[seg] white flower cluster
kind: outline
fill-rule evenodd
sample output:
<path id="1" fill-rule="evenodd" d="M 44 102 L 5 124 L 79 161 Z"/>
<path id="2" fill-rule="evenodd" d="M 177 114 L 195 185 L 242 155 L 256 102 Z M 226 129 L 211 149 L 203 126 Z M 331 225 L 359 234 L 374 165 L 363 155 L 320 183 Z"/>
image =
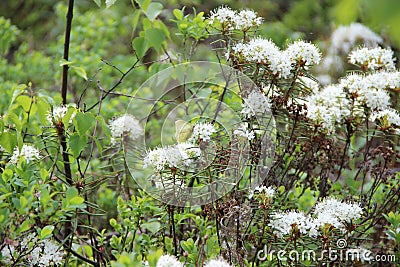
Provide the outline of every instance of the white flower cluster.
<path id="1" fill-rule="evenodd" d="M 51 123 L 55 122 L 59 122 L 63 120 L 67 113 L 69 109 L 69 107 L 73 107 L 71 106 L 66 106 L 62 105 L 60 106 L 55 106 L 52 110 L 47 113 L 47 120 Z M 71 123 L 73 119 L 76 115 L 76 108 L 77 107 L 73 106 L 75 110 L 71 113 L 71 115 L 69 119 L 69 123 Z"/>
<path id="2" fill-rule="evenodd" d="M 21 241 L 14 243 L 19 245 L 14 245 L 8 244 L 4 246 L 1 252 L 3 257 L 3 261 L 7 264 L 12 264 L 14 259 L 18 258 L 19 254 L 25 254 L 24 258 L 22 259 L 26 265 L 24 266 L 34 267 L 61 266 L 64 254 L 62 250 L 60 250 L 60 246 L 53 241 L 49 239 L 45 239 L 41 241 L 37 238 L 36 234 L 31 234 L 27 236 Z M 25 255 L 27 251 L 30 251 L 28 255 Z M 30 244 L 33 244 L 33 248 L 30 247 Z"/>
<path id="3" fill-rule="evenodd" d="M 353 50 L 349 55 L 349 62 L 353 64 L 357 64 L 366 69 L 373 70 L 385 69 L 388 70 L 395 70 L 395 59 L 393 56 L 393 51 L 390 49 L 384 49 L 380 47 L 372 48 L 363 47 L 358 49 Z"/>
<path id="4" fill-rule="evenodd" d="M 242 109 L 241 113 L 247 118 L 251 118 L 252 117 L 260 114 L 264 114 L 270 110 L 270 102 L 261 92 L 254 90 L 245 98 L 244 99 L 244 103 L 242 103 Z"/>
<path id="5" fill-rule="evenodd" d="M 66 114 L 68 110 L 68 107 L 64 106 L 57 106 L 59 107 L 54 107 L 53 110 L 48 112 L 47 116 L 47 120 L 51 123 L 53 123 L 53 118 L 56 122 L 58 121 L 62 121 L 62 120 Z"/>
<path id="6" fill-rule="evenodd" d="M 355 105 L 366 106 L 373 111 L 386 109 L 390 103 L 390 97 L 386 90 L 398 88 L 400 87 L 400 72 L 377 72 L 368 75 L 356 74 L 354 73 L 349 75 L 340 81 L 340 86 L 350 93 L 357 97 Z"/>
<path id="7" fill-rule="evenodd" d="M 321 59 L 321 55 L 319 50 L 314 44 L 301 40 L 299 40 L 289 45 L 285 52 L 286 52 L 289 58 L 293 61 L 304 64 L 305 66 L 309 66 L 319 64 L 319 63 Z"/>
<path id="8" fill-rule="evenodd" d="M 166 255 L 162 255 L 159 259 L 156 265 L 156 267 L 182 267 L 184 263 L 180 263 L 174 256 Z M 217 259 L 213 259 L 207 262 L 204 266 L 205 267 L 232 267 L 226 261 L 221 258 Z"/>
<path id="9" fill-rule="evenodd" d="M 241 10 L 237 15 L 235 20 L 234 21 L 234 25 L 235 29 L 243 31 L 246 31 L 253 27 L 255 27 L 261 25 L 263 21 L 263 18 L 257 16 L 257 13 L 252 10 Z"/>
<path id="10" fill-rule="evenodd" d="M 351 49 L 359 42 L 368 47 L 373 47 L 378 44 L 383 42 L 382 38 L 367 27 L 359 23 L 351 23 L 350 25 L 344 26 L 340 26 L 332 33 L 331 38 L 331 49 L 334 49 L 336 53 L 341 52 L 347 55 Z"/>
<path id="11" fill-rule="evenodd" d="M 206 122 L 204 123 L 197 123 L 194 125 L 192 134 L 188 141 L 194 143 L 199 139 L 203 141 L 207 141 L 211 139 L 211 135 L 216 132 L 216 130 L 213 124 Z"/>
<path id="12" fill-rule="evenodd" d="M 387 108 L 387 109 L 377 112 L 373 113 L 370 118 L 371 121 L 374 121 L 379 120 L 381 124 L 382 127 L 400 127 L 400 116 L 397 110 L 391 109 L 392 108 Z M 398 132 L 398 129 L 395 131 Z"/>
<path id="13" fill-rule="evenodd" d="M 317 203 L 311 215 L 306 215 L 300 211 L 288 211 L 284 212 L 280 211 L 272 214 L 272 221 L 268 224 L 274 229 L 274 233 L 279 237 L 282 237 L 291 233 L 294 229 L 295 226 L 301 234 L 315 237 L 319 235 L 319 230 L 327 224 L 332 226 L 344 232 L 346 231 L 346 224 L 361 218 L 362 214 L 362 209 L 358 204 L 341 202 L 335 198 L 329 197 L 331 198 L 326 198 L 321 202 Z"/>
<path id="14" fill-rule="evenodd" d="M 218 259 L 213 259 L 207 262 L 204 266 L 205 267 L 232 267 L 231 265 L 227 263 L 224 259 L 220 258 Z"/>
<path id="15" fill-rule="evenodd" d="M 286 50 L 283 51 L 278 48 L 273 41 L 259 37 L 251 39 L 249 42 L 244 43 L 242 42 L 238 43 L 232 47 L 232 51 L 235 58 L 240 61 L 259 63 L 266 65 L 272 73 L 278 77 L 284 78 L 288 78 L 294 65 L 299 64 L 303 66 L 308 66 L 318 64 L 321 59 L 321 54 L 316 46 L 307 42 L 299 40 L 289 45 Z M 225 57 L 229 58 L 230 55 L 228 51 Z"/>
<path id="16" fill-rule="evenodd" d="M 127 114 L 125 114 L 109 122 L 109 127 L 111 131 L 111 144 L 113 145 L 117 144 L 118 141 L 121 137 L 126 136 L 130 138 L 131 140 L 135 140 L 136 139 L 143 134 L 143 130 L 139 123 L 139 122 L 136 118 L 131 115 Z"/>
<path id="17" fill-rule="evenodd" d="M 238 128 L 234 130 L 233 134 L 239 137 L 242 137 L 249 140 L 249 141 L 255 138 L 255 134 L 254 131 L 250 130 L 249 129 L 247 124 L 245 123 L 241 123 Z"/>
<path id="18" fill-rule="evenodd" d="M 10 160 L 10 163 L 15 164 L 17 164 L 19 159 L 23 157 L 26 161 L 28 163 L 35 160 L 40 159 L 40 155 L 38 150 L 33 146 L 25 144 L 24 144 L 21 149 L 20 151 L 18 147 L 15 147 L 13 153 L 13 154 Z"/>
<path id="19" fill-rule="evenodd" d="M 272 187 L 261 186 L 257 186 L 254 190 L 255 191 L 250 191 L 250 193 L 248 197 L 250 200 L 256 194 L 261 194 L 264 198 L 273 199 L 276 193 L 276 190 Z"/>
<path id="20" fill-rule="evenodd" d="M 298 82 L 303 85 L 306 89 L 307 92 L 312 93 L 317 93 L 320 89 L 320 85 L 314 80 L 310 78 L 306 77 L 302 76 L 304 77 L 298 78 Z"/>
<path id="21" fill-rule="evenodd" d="M 345 203 L 340 201 L 333 197 L 329 197 L 324 199 L 324 200 L 316 205 L 313 213 L 316 217 L 314 221 L 317 227 L 322 227 L 326 224 L 329 224 L 340 230 L 345 231 L 345 223 L 349 223 L 360 218 L 362 214 L 362 208 L 358 204 L 352 203 Z"/>
<path id="22" fill-rule="evenodd" d="M 305 212 L 295 211 L 288 211 L 286 212 L 277 212 L 272 214 L 271 217 L 272 221 L 268 224 L 274 229 L 274 234 L 281 238 L 286 235 L 288 235 L 294 230 L 293 227 L 295 226 L 301 234 L 306 235 L 314 236 L 315 228 L 314 224 L 312 223 L 312 219 L 308 216 L 303 213 Z"/>
<path id="23" fill-rule="evenodd" d="M 357 45 L 362 45 L 365 47 L 374 47 L 383 42 L 382 38 L 365 26 L 359 23 L 351 23 L 350 25 L 344 26 L 340 26 L 332 33 L 326 55 L 323 60 L 318 69 L 319 74 L 318 79 L 322 84 L 326 85 L 332 83 L 332 76 L 339 72 L 343 71 L 345 61 L 343 59 L 344 56 L 348 56 L 348 53 Z"/>
<path id="24" fill-rule="evenodd" d="M 239 12 L 233 10 L 228 7 L 222 6 L 211 12 L 211 15 L 209 21 L 210 24 L 215 24 L 216 21 L 220 24 L 221 30 L 225 31 L 228 30 L 232 30 L 236 29 L 237 30 L 246 31 L 253 27 L 256 27 L 262 24 L 263 20 L 262 18 L 257 16 L 257 13 L 252 10 L 242 10 Z"/>
<path id="25" fill-rule="evenodd" d="M 190 143 L 180 143 L 178 144 L 165 147 L 161 148 L 156 148 L 148 152 L 148 153 L 144 159 L 144 168 L 151 166 L 160 172 L 166 168 L 177 168 L 181 166 L 189 166 L 194 161 L 192 160 L 201 156 L 201 152 L 199 148 Z"/>
<path id="26" fill-rule="evenodd" d="M 156 266 L 157 267 L 183 267 L 183 264 L 178 261 L 174 256 L 168 255 L 162 255 L 158 260 Z"/>
<path id="27" fill-rule="evenodd" d="M 326 87 L 320 92 L 316 92 L 310 96 L 306 98 L 306 103 L 308 107 L 307 113 L 307 117 L 318 124 L 322 124 L 320 125 L 329 132 L 333 132 L 336 124 L 342 122 L 344 118 L 350 114 L 350 111 L 348 107 L 349 103 L 344 92 L 342 88 L 338 86 L 331 85 Z"/>

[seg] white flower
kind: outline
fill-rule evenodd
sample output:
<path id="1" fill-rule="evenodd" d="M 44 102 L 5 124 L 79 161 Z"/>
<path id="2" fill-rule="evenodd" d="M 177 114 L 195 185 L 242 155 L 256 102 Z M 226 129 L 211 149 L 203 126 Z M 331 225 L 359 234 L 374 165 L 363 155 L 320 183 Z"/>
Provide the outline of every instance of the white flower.
<path id="1" fill-rule="evenodd" d="M 1 252 L 5 263 L 11 264 L 12 260 L 11 255 L 15 255 L 13 257 L 14 259 L 21 255 L 25 255 L 19 260 L 26 264 L 24 266 L 36 267 L 61 266 L 64 254 L 63 250 L 60 250 L 60 246 L 53 241 L 49 239 L 42 240 L 38 240 L 36 234 L 30 234 L 25 237 L 19 242 L 19 246 L 9 245 L 5 245 Z"/>
<path id="2" fill-rule="evenodd" d="M 62 121 L 68 110 L 68 107 L 64 106 L 56 106 L 58 107 L 54 107 L 53 110 L 48 112 L 47 116 L 47 120 L 51 123 L 53 123 L 53 119 L 56 122 Z M 72 117 L 71 115 L 71 119 L 72 121 Z"/>
<path id="3" fill-rule="evenodd" d="M 35 160 L 40 159 L 40 155 L 38 150 L 33 146 L 25 144 L 24 144 L 21 149 L 20 151 L 18 147 L 15 147 L 13 153 L 9 163 L 16 164 L 20 158 L 24 158 L 26 161 L 28 163 Z"/>
<path id="4" fill-rule="evenodd" d="M 233 11 L 231 8 L 222 6 L 213 11 L 211 11 L 211 15 L 209 19 L 209 24 L 214 24 L 215 22 L 219 22 L 222 30 L 233 30 L 234 28 L 234 20 L 237 15 L 236 11 Z"/>
<path id="5" fill-rule="evenodd" d="M 399 111 L 389 108 L 386 109 L 378 112 L 373 113 L 370 118 L 372 120 L 370 121 L 380 120 L 381 122 L 383 127 L 396 126 L 400 127 L 400 117 L 398 112 Z"/>
<path id="6" fill-rule="evenodd" d="M 254 131 L 250 130 L 249 129 L 247 124 L 246 123 L 242 123 L 238 128 L 234 130 L 233 134 L 247 139 L 250 140 L 254 139 L 255 135 Z"/>
<path id="7" fill-rule="evenodd" d="M 189 166 L 193 161 L 195 159 L 201 156 L 201 152 L 199 148 L 190 143 L 180 143 L 177 145 L 169 146 L 162 148 L 156 148 L 148 152 L 144 159 L 144 168 L 151 166 L 157 170 L 160 171 L 164 170 L 165 167 L 173 168 L 177 168 L 181 166 Z"/>
<path id="8" fill-rule="evenodd" d="M 257 16 L 257 13 L 252 10 L 243 10 L 239 12 L 233 10 L 228 7 L 222 6 L 211 12 L 209 23 L 215 25 L 215 22 L 218 22 L 222 31 L 232 30 L 236 29 L 237 30 L 246 31 L 253 27 L 261 25 L 263 20 L 262 18 Z"/>
<path id="9" fill-rule="evenodd" d="M 345 229 L 345 223 L 349 223 L 362 217 L 362 208 L 358 204 L 354 203 L 348 203 L 342 202 L 333 197 L 328 197 L 321 202 L 317 203 L 314 209 L 313 213 L 317 218 L 315 222 L 320 226 L 322 226 L 327 223 L 332 225 L 344 231 Z"/>
<path id="10" fill-rule="evenodd" d="M 251 199 L 256 193 L 258 194 L 262 194 L 262 196 L 269 199 L 273 199 L 276 193 L 275 189 L 274 188 L 270 186 L 271 187 L 262 186 L 258 186 L 253 190 L 255 191 L 251 191 L 248 198 Z"/>
<path id="11" fill-rule="evenodd" d="M 288 235 L 296 228 L 298 229 L 301 234 L 306 235 L 314 234 L 316 232 L 313 230 L 315 226 L 312 218 L 299 211 L 289 211 L 285 212 L 276 212 L 271 215 L 271 222 L 268 224 L 274 229 L 274 233 L 279 237 L 282 237 Z"/>
<path id="12" fill-rule="evenodd" d="M 205 267 L 231 267 L 231 265 L 227 263 L 224 259 L 220 258 L 221 259 L 213 259 L 207 262 L 204 266 Z"/>
<path id="13" fill-rule="evenodd" d="M 347 26 L 340 26 L 332 33 L 331 38 L 331 45 L 333 49 L 337 52 L 341 52 L 347 55 L 351 48 L 359 42 L 360 42 L 366 46 L 371 47 L 375 46 L 379 43 L 383 42 L 382 38 L 375 33 L 367 27 L 359 23 L 352 23 Z"/>
<path id="14" fill-rule="evenodd" d="M 307 117 L 308 117 L 315 122 L 321 124 L 322 127 L 328 130 L 328 132 L 333 132 L 334 128 L 336 124 L 342 122 L 344 118 L 350 114 L 349 106 L 349 102 L 343 90 L 340 86 L 331 85 L 326 87 L 321 91 L 314 92 L 314 94 L 306 98 L 306 103 L 308 108 L 307 113 Z"/>
<path id="15" fill-rule="evenodd" d="M 250 118 L 257 115 L 258 114 L 264 114 L 270 110 L 270 103 L 266 97 L 261 93 L 258 91 L 254 90 L 244 99 L 244 103 L 242 103 L 242 108 L 243 108 L 241 112 L 245 117 Z"/>
<path id="16" fill-rule="evenodd" d="M 178 261 L 174 256 L 168 255 L 162 255 L 157 262 L 156 267 L 183 267 L 183 264 Z"/>
<path id="17" fill-rule="evenodd" d="M 288 47 L 285 51 L 290 59 L 296 62 L 300 62 L 306 66 L 309 66 L 314 65 L 319 63 L 321 59 L 321 55 L 319 50 L 314 44 L 310 43 L 300 40 L 298 40 L 288 46 Z"/>
<path id="18" fill-rule="evenodd" d="M 1 251 L 1 255 L 2 253 L 3 260 L 5 264 L 12 264 L 13 260 L 14 259 L 16 255 L 14 254 L 16 251 L 14 246 L 10 244 L 5 244 L 2 250 Z"/>
<path id="19" fill-rule="evenodd" d="M 111 145 L 115 145 L 119 139 L 123 136 L 127 136 L 128 137 L 132 140 L 136 139 L 143 134 L 143 130 L 139 123 L 139 121 L 131 115 L 127 114 L 125 114 L 115 119 L 110 122 L 109 127 L 111 131 Z"/>
<path id="20" fill-rule="evenodd" d="M 355 95 L 357 98 L 355 104 L 361 106 L 366 106 L 373 111 L 386 109 L 390 103 L 390 97 L 386 90 L 387 89 L 392 89 L 397 88 L 400 82 L 400 76 L 398 76 L 397 72 L 378 72 L 373 74 L 367 75 L 362 75 L 353 73 L 349 75 L 345 78 L 341 80 L 340 85 L 351 94 Z"/>
<path id="21" fill-rule="evenodd" d="M 377 89 L 379 90 L 368 90 L 362 91 L 364 100 L 366 105 L 372 110 L 383 110 L 387 108 L 390 104 L 390 98 L 389 94 L 385 91 L 381 89 Z"/>
<path id="22" fill-rule="evenodd" d="M 41 241 L 37 247 L 33 250 L 32 249 L 30 263 L 34 266 L 44 267 L 57 265 L 58 266 L 62 264 L 63 254 L 63 252 L 59 250 L 60 247 L 55 243 L 48 239 L 44 239 L 46 240 Z"/>
<path id="23" fill-rule="evenodd" d="M 233 52 L 237 54 L 238 56 L 242 56 L 246 61 L 261 63 L 269 63 L 269 59 L 273 57 L 280 52 L 279 48 L 270 40 L 259 37 L 251 39 L 248 43 L 239 43 L 232 47 Z"/>
<path id="24" fill-rule="evenodd" d="M 292 62 L 290 61 L 286 51 L 280 51 L 275 54 L 269 58 L 270 63 L 269 68 L 272 72 L 275 75 L 280 78 L 287 78 L 290 76 L 292 68 Z"/>
<path id="25" fill-rule="evenodd" d="M 211 135 L 216 132 L 216 130 L 213 124 L 206 122 L 204 123 L 197 123 L 194 125 L 192 134 L 189 140 L 191 142 L 195 142 L 199 139 L 203 140 L 201 141 L 206 141 L 211 139 Z"/>
<path id="26" fill-rule="evenodd" d="M 261 25 L 263 20 L 262 18 L 257 16 L 257 13 L 252 10 L 241 10 L 234 18 L 234 25 L 235 29 L 239 30 L 246 31 L 252 27 L 255 27 Z"/>
<path id="27" fill-rule="evenodd" d="M 303 86 L 306 90 L 304 91 L 306 91 L 304 95 L 306 95 L 310 93 L 318 93 L 318 92 L 320 89 L 319 83 L 314 80 L 310 78 L 306 77 L 302 76 L 304 77 L 298 78 L 298 80 Z"/>
<path id="28" fill-rule="evenodd" d="M 380 69 L 395 70 L 395 59 L 393 56 L 393 51 L 390 49 L 384 49 L 380 47 L 372 48 L 368 48 L 364 47 L 352 51 L 349 55 L 349 62 L 353 64 L 357 64 L 367 69 L 374 70 Z"/>

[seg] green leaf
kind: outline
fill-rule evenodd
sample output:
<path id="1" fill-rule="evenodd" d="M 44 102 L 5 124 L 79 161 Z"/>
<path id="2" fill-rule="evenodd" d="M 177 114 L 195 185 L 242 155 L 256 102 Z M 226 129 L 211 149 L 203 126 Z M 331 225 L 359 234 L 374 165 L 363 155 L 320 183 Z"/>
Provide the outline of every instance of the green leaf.
<path id="1" fill-rule="evenodd" d="M 74 187 L 71 187 L 67 189 L 66 194 L 66 198 L 68 201 L 79 194 L 78 190 Z"/>
<path id="2" fill-rule="evenodd" d="M 136 1 L 144 11 L 146 11 L 151 2 L 151 0 L 136 0 Z"/>
<path id="3" fill-rule="evenodd" d="M 132 46 L 135 51 L 138 58 L 138 59 L 143 58 L 143 57 L 149 48 L 148 43 L 148 41 L 143 37 L 136 37 L 132 42 Z"/>
<path id="4" fill-rule="evenodd" d="M 86 69 L 81 68 L 83 67 L 72 66 L 70 67 L 74 70 L 77 75 L 86 80 L 89 78 L 87 78 L 87 74 L 85 70 Z"/>
<path id="5" fill-rule="evenodd" d="M 96 6 L 101 7 L 101 0 L 92 0 L 98 5 Z"/>
<path id="6" fill-rule="evenodd" d="M 72 154 L 75 158 L 79 156 L 79 155 L 86 145 L 88 140 L 88 137 L 85 135 L 82 136 L 77 133 L 72 134 L 69 139 L 69 144 Z"/>
<path id="7" fill-rule="evenodd" d="M 105 136 L 106 135 L 108 139 L 109 140 L 111 136 L 111 132 L 105 121 L 103 117 L 99 115 L 100 116 L 96 116 L 96 118 L 100 126 L 104 132 Z"/>
<path id="8" fill-rule="evenodd" d="M 163 6 L 161 3 L 155 2 L 151 2 L 153 3 L 150 3 L 144 13 L 146 13 L 145 14 L 149 20 L 153 22 L 162 11 L 163 10 Z"/>
<path id="9" fill-rule="evenodd" d="M 17 143 L 17 139 L 16 135 L 9 132 L 3 132 L 0 136 L 0 144 L 5 150 L 11 154 L 12 152 L 13 154 L 13 150 Z"/>
<path id="10" fill-rule="evenodd" d="M 42 240 L 51 236 L 54 229 L 54 226 L 52 225 L 47 225 L 49 226 L 45 226 L 40 232 L 40 235 L 39 236 L 41 240 Z"/>
<path id="11" fill-rule="evenodd" d="M 29 220 L 25 220 L 17 229 L 17 235 L 18 235 L 22 233 L 31 229 L 31 225 Z"/>
<path id="12" fill-rule="evenodd" d="M 25 112 L 28 112 L 31 106 L 31 98 L 29 96 L 25 95 L 21 95 L 17 97 L 16 102 L 17 103 L 23 108 Z"/>
<path id="13" fill-rule="evenodd" d="M 7 168 L 5 169 L 4 170 L 2 174 L 2 178 L 5 183 L 8 183 L 13 176 L 14 175 L 13 171 Z"/>
<path id="14" fill-rule="evenodd" d="M 88 130 L 91 129 L 94 124 L 96 119 L 94 115 L 91 113 L 86 113 L 78 112 L 74 118 L 73 123 L 79 135 L 81 136 L 85 135 Z"/>
<path id="15" fill-rule="evenodd" d="M 14 92 L 13 90 L 13 94 L 10 104 L 9 109 L 11 109 L 11 107 L 16 98 L 28 87 L 26 85 L 22 84 L 23 85 L 19 85 L 13 88 Z"/>
<path id="16" fill-rule="evenodd" d="M 173 12 L 174 16 L 179 20 L 182 20 L 183 18 L 183 14 L 182 10 L 176 9 L 174 9 Z"/>
<path id="17" fill-rule="evenodd" d="M 154 28 L 150 28 L 145 31 L 145 36 L 151 46 L 155 48 L 158 51 L 160 51 L 162 47 L 164 41 L 166 37 L 166 36 L 163 30 L 162 29 Z"/>
<path id="18" fill-rule="evenodd" d="M 108 8 L 115 4 L 116 0 L 106 0 L 105 4 L 106 2 L 106 7 Z"/>
<path id="19" fill-rule="evenodd" d="M 83 203 L 84 203 L 84 198 L 80 196 L 76 196 L 72 198 L 69 201 L 70 207 L 73 206 L 77 206 Z"/>
<path id="20" fill-rule="evenodd" d="M 64 59 L 61 59 L 59 65 L 60 66 L 69 65 L 73 64 L 73 61 L 68 61 Z"/>
<path id="21" fill-rule="evenodd" d="M 146 229 L 148 230 L 153 234 L 154 234 L 160 230 L 161 226 L 162 225 L 158 222 L 147 222 L 142 224 L 141 223 L 141 227 Z"/>

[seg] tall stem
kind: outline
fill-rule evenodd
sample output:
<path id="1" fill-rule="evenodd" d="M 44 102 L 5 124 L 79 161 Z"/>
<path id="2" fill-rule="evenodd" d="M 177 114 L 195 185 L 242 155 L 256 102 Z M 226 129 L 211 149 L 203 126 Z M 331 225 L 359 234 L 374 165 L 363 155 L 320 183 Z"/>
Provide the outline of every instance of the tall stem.
<path id="1" fill-rule="evenodd" d="M 61 126 L 58 132 L 62 149 L 62 154 L 65 173 L 67 183 L 71 186 L 73 184 L 71 171 L 68 152 L 67 151 L 67 145 L 65 133 L 64 125 L 59 125 Z M 68 9 L 66 17 L 66 25 L 64 45 L 64 54 L 63 59 L 68 62 L 69 56 L 69 51 L 71 28 L 72 24 L 73 12 L 74 0 L 69 0 Z M 62 104 L 65 105 L 67 104 L 67 98 L 68 76 L 68 64 L 63 65 L 61 94 L 62 98 Z M 72 217 L 68 216 L 65 224 L 64 225 L 64 237 L 70 239 L 64 245 L 68 247 L 68 251 L 70 251 L 72 247 L 73 234 L 72 223 L 71 224 Z M 68 265 L 68 260 L 66 260 L 65 265 Z"/>
<path id="2" fill-rule="evenodd" d="M 69 53 L 70 37 L 72 25 L 73 12 L 74 0 L 69 0 L 68 9 L 66 17 L 66 26 L 64 44 L 64 52 L 63 59 L 68 62 L 69 57 Z M 63 67 L 62 78 L 62 82 L 61 93 L 63 104 L 64 106 L 67 102 L 67 98 L 68 76 L 68 72 L 69 68 L 68 64 L 64 64 Z"/>

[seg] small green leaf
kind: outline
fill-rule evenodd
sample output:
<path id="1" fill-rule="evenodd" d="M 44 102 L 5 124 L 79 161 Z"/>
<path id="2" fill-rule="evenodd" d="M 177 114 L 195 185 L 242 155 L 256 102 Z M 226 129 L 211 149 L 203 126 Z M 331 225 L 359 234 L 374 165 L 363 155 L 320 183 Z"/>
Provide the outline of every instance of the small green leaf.
<path id="1" fill-rule="evenodd" d="M 156 222 L 148 222 L 141 224 L 141 227 L 146 229 L 150 231 L 153 235 L 154 234 L 160 230 L 161 226 L 161 224 L 160 223 L 155 221 Z"/>
<path id="2" fill-rule="evenodd" d="M 71 187 L 67 189 L 66 194 L 66 198 L 68 201 L 79 194 L 78 190 L 74 187 Z"/>
<path id="3" fill-rule="evenodd" d="M 78 112 L 74 118 L 73 123 L 77 130 L 79 135 L 81 136 L 85 135 L 88 130 L 91 129 L 94 124 L 96 119 L 94 115 L 91 113 L 86 113 Z"/>
<path id="4" fill-rule="evenodd" d="M 88 139 L 89 138 L 85 135 L 81 136 L 77 133 L 75 133 L 71 135 L 69 139 L 69 144 L 72 154 L 75 158 L 79 156 L 79 155 L 85 147 L 87 143 Z"/>
<path id="5" fill-rule="evenodd" d="M 13 153 L 13 150 L 17 143 L 17 139 L 16 135 L 9 132 L 3 132 L 0 136 L 0 144 L 7 152 L 12 153 Z"/>
<path id="6" fill-rule="evenodd" d="M 101 0 L 92 0 L 98 5 L 96 6 L 101 7 Z"/>
<path id="7" fill-rule="evenodd" d="M 29 220 L 25 220 L 17 229 L 17 234 L 20 234 L 31 229 L 31 225 Z"/>
<path id="8" fill-rule="evenodd" d="M 150 3 L 144 13 L 146 13 L 145 14 L 149 20 L 153 22 L 162 11 L 163 10 L 163 6 L 161 3 L 155 2 L 151 2 L 153 3 Z"/>
<path id="9" fill-rule="evenodd" d="M 70 208 L 72 206 L 76 206 L 81 204 L 84 203 L 84 198 L 79 196 L 76 196 L 72 198 L 69 200 L 69 204 Z"/>
<path id="10" fill-rule="evenodd" d="M 71 68 L 75 71 L 77 75 L 86 80 L 89 78 L 87 78 L 87 74 L 85 70 L 86 69 L 81 68 L 83 67 L 71 66 Z"/>
<path id="11" fill-rule="evenodd" d="M 148 41 L 143 37 L 136 37 L 132 42 L 132 46 L 135 51 L 137 56 L 139 59 L 143 57 L 149 48 L 148 43 Z"/>
<path id="12" fill-rule="evenodd" d="M 73 61 L 68 61 L 64 59 L 61 59 L 59 65 L 60 66 L 69 65 L 73 64 Z"/>
<path id="13" fill-rule="evenodd" d="M 22 106 L 25 112 L 28 112 L 31 106 L 31 103 L 32 101 L 30 97 L 26 95 L 21 95 L 17 97 L 16 102 L 17 103 Z"/>
<path id="14" fill-rule="evenodd" d="M 174 9 L 173 12 L 174 16 L 179 20 L 182 20 L 183 18 L 183 14 L 182 10 L 176 9 Z"/>
<path id="15" fill-rule="evenodd" d="M 40 236 L 39 236 L 41 240 L 42 240 L 51 236 L 54 229 L 54 226 L 52 225 L 48 225 L 44 227 L 40 232 Z"/>
<path id="16" fill-rule="evenodd" d="M 166 36 L 163 30 L 162 29 L 154 28 L 150 28 L 145 31 L 145 36 L 148 41 L 148 43 L 158 51 L 160 51 L 162 47 L 164 41 L 166 37 Z"/>

